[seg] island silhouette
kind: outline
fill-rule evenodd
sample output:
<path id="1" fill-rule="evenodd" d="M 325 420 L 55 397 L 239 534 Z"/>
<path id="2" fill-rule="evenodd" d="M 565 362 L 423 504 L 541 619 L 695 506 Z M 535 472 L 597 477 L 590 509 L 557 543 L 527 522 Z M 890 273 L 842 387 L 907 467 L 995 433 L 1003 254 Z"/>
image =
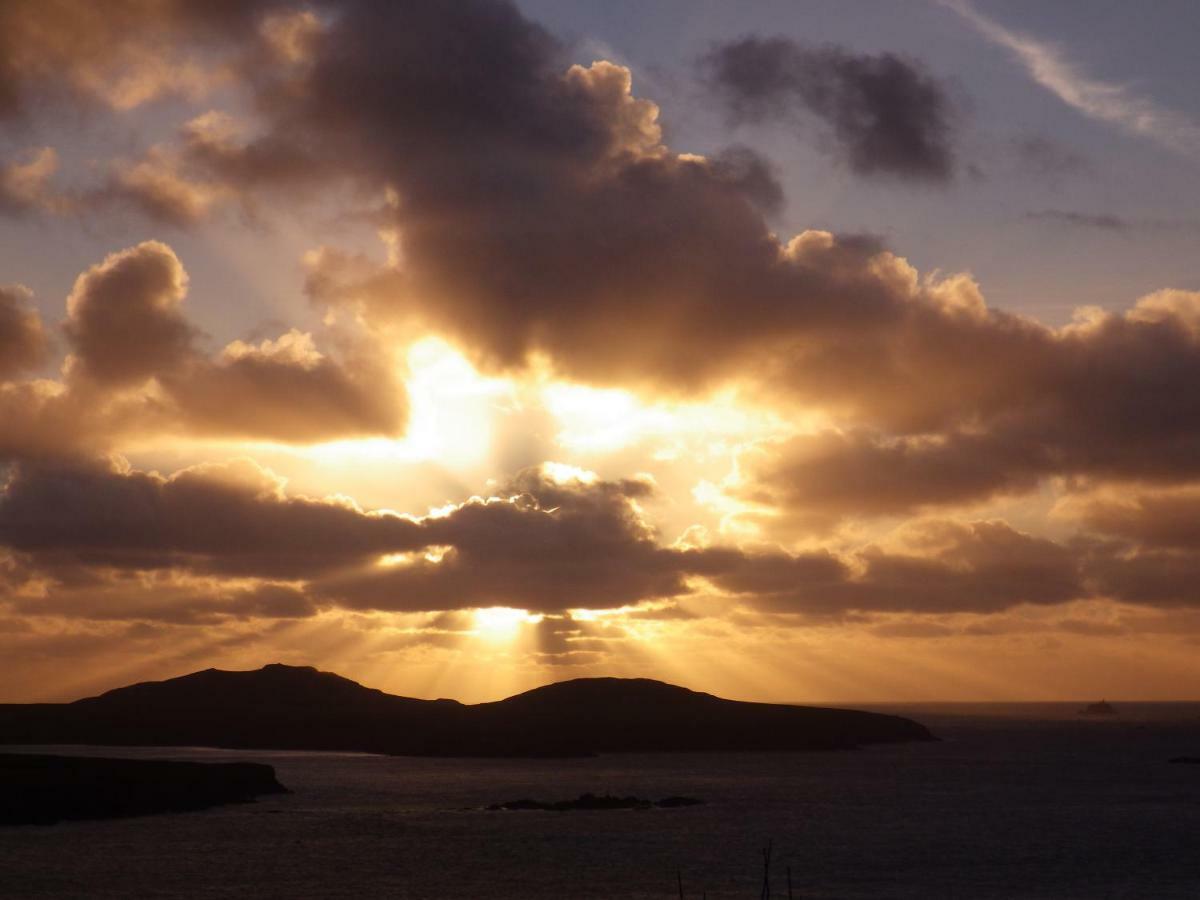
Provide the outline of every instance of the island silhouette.
<path id="1" fill-rule="evenodd" d="M 423 700 L 388 694 L 314 667 L 273 664 L 251 671 L 206 670 L 163 681 L 139 683 L 66 704 L 0 704 L 0 744 L 93 744 L 123 746 L 207 746 L 228 748 L 366 752 L 396 755 L 460 757 L 572 757 L 603 753 L 844 750 L 870 744 L 937 740 L 923 725 L 903 717 L 855 710 L 735 701 L 648 679 L 585 678 L 551 684 L 498 701 L 468 705 L 452 700 Z"/>

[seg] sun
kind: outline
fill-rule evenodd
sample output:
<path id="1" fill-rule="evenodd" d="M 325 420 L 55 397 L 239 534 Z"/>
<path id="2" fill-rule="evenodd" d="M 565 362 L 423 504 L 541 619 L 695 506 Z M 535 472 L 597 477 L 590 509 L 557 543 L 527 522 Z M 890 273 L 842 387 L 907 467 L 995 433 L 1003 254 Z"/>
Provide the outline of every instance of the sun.
<path id="1" fill-rule="evenodd" d="M 490 641 L 511 641 L 515 639 L 522 625 L 539 621 L 541 616 L 531 616 L 527 610 L 504 607 L 477 608 L 473 614 L 473 630 L 479 636 Z"/>

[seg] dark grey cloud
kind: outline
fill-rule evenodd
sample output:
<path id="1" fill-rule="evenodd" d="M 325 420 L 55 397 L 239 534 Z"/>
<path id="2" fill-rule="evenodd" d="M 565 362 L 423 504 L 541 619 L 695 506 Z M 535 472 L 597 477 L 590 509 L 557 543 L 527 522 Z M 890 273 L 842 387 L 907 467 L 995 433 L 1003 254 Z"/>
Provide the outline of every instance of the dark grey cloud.
<path id="1" fill-rule="evenodd" d="M 421 547 L 427 542 L 414 522 L 395 515 L 365 513 L 344 503 L 283 496 L 281 483 L 249 460 L 233 464 L 202 466 L 165 478 L 153 473 L 122 471 L 97 463 L 22 463 L 14 467 L 0 499 L 0 544 L 30 556 L 45 567 L 69 574 L 75 567 L 99 567 L 141 570 L 180 568 L 197 573 L 297 579 L 313 573 L 371 561 L 382 554 Z"/>
<path id="2" fill-rule="evenodd" d="M 1095 541 L 1084 544 L 1084 565 L 1090 589 L 1093 594 L 1131 604 L 1169 608 L 1176 607 L 1200 607 L 1200 598 L 1195 585 L 1200 582 L 1200 556 L 1193 549 L 1183 550 L 1164 549 L 1152 546 L 1147 547 L 1116 541 Z"/>
<path id="3" fill-rule="evenodd" d="M 86 613 L 86 595 L 112 597 L 112 609 L 161 619 L 242 614 L 264 615 L 276 600 L 283 616 L 322 606 L 370 610 L 421 611 L 507 606 L 557 614 L 569 608 L 612 608 L 688 595 L 701 579 L 755 609 L 833 616 L 855 610 L 975 611 L 1070 600 L 1080 591 L 1070 550 L 997 523 L 924 523 L 898 548 L 866 548 L 853 554 L 749 552 L 730 547 L 687 549 L 664 546 L 633 503 L 652 489 L 643 481 L 554 482 L 540 469 L 523 471 L 488 500 L 472 499 L 443 514 L 417 520 L 360 510 L 342 503 L 285 496 L 278 482 L 249 462 L 185 470 L 170 477 L 84 464 L 16 467 L 0 499 L 0 545 L 9 547 L 9 589 L 32 578 L 53 583 L 65 606 L 41 608 Z M 232 576 L 292 586 L 248 593 L 244 586 L 209 585 L 220 596 L 200 604 L 195 578 Z"/>
<path id="4" fill-rule="evenodd" d="M 352 607 L 409 610 L 453 609 L 463 607 L 509 606 L 539 611 L 558 611 L 573 607 L 612 608 L 687 592 L 686 577 L 697 561 L 682 552 L 661 546 L 656 535 L 629 502 L 647 494 L 648 484 L 638 481 L 559 484 L 537 469 L 526 471 L 498 491 L 498 499 L 468 501 L 444 517 L 422 520 L 423 534 L 430 545 L 442 548 L 434 558 L 419 554 L 390 566 L 375 566 L 313 582 L 313 590 L 321 599 Z"/>
<path id="5" fill-rule="evenodd" d="M 848 166 L 859 174 L 938 182 L 948 181 L 954 171 L 953 109 L 945 87 L 914 61 L 888 53 L 877 55 L 857 54 L 837 46 L 808 47 L 783 37 L 764 38 L 751 36 L 716 45 L 701 61 L 706 81 L 737 122 L 821 120 L 830 130 L 832 138 Z"/>
<path id="6" fill-rule="evenodd" d="M 1084 595 L 1078 560 L 1069 549 L 1048 540 L 1022 533 L 1001 522 L 975 522 L 927 521 L 910 527 L 908 547 L 890 548 L 867 547 L 846 561 L 824 554 L 792 556 L 784 554 L 748 555 L 732 571 L 713 578 L 718 586 L 744 596 L 754 608 L 779 612 L 840 615 L 850 611 L 991 612 L 1022 604 L 1058 604 Z"/>
<path id="7" fill-rule="evenodd" d="M 1143 485 L 1117 484 L 1091 491 L 1081 490 L 1060 501 L 1058 509 L 1061 515 L 1084 526 L 1088 531 L 1123 540 L 1134 545 L 1162 550 L 1200 552 L 1200 489 L 1194 484 L 1153 489 Z"/>

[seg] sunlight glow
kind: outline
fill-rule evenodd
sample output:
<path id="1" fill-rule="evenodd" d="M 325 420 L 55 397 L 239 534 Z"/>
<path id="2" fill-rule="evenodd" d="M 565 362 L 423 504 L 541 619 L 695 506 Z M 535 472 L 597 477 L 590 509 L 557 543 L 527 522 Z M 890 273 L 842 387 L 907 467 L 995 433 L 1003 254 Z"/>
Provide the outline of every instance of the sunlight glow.
<path id="1" fill-rule="evenodd" d="M 563 484 L 578 483 L 587 485 L 595 483 L 598 479 L 598 475 L 594 472 L 570 465 L 551 461 L 546 461 L 540 467 L 543 474 L 557 484 Z"/>
<path id="2" fill-rule="evenodd" d="M 526 610 L 503 607 L 493 607 L 473 610 L 474 630 L 480 637 L 497 642 L 510 642 L 516 638 L 523 624 L 535 624 L 543 619 L 542 615 L 532 615 Z"/>
<path id="3" fill-rule="evenodd" d="M 358 465 L 385 462 L 412 462 L 435 461 L 451 468 L 467 468 L 487 460 L 491 447 L 492 427 L 498 401 L 514 390 L 507 380 L 483 377 L 458 351 L 439 338 L 425 338 L 413 344 L 407 354 L 408 377 L 405 381 L 410 403 L 410 416 L 405 436 L 401 439 L 375 438 L 329 442 L 299 449 L 298 453 L 324 464 Z"/>
<path id="4" fill-rule="evenodd" d="M 743 441 L 754 435 L 802 430 L 811 425 L 807 421 L 782 423 L 771 413 L 738 402 L 732 392 L 717 396 L 704 403 L 646 403 L 629 391 L 593 388 L 576 384 L 556 382 L 545 385 L 541 391 L 541 402 L 561 426 L 556 442 L 568 450 L 591 453 L 609 453 L 648 441 L 658 444 L 653 450 L 654 459 L 669 460 L 698 453 L 713 456 L 728 453 L 728 438 Z"/>

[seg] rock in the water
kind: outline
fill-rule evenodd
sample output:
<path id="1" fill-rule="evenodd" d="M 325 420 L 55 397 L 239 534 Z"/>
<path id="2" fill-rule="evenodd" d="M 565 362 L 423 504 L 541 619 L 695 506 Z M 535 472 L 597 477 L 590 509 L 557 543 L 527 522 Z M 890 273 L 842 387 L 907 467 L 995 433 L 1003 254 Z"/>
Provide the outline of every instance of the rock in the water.
<path id="1" fill-rule="evenodd" d="M 674 796 L 657 801 L 648 800 L 632 796 L 620 797 L 609 795 L 598 796 L 590 793 L 585 793 L 573 800 L 566 800 L 547 802 L 525 798 L 492 805 L 486 808 L 490 811 L 521 811 L 538 810 L 542 811 L 601 810 L 668 808 L 701 805 L 704 801 L 693 798 Z"/>

